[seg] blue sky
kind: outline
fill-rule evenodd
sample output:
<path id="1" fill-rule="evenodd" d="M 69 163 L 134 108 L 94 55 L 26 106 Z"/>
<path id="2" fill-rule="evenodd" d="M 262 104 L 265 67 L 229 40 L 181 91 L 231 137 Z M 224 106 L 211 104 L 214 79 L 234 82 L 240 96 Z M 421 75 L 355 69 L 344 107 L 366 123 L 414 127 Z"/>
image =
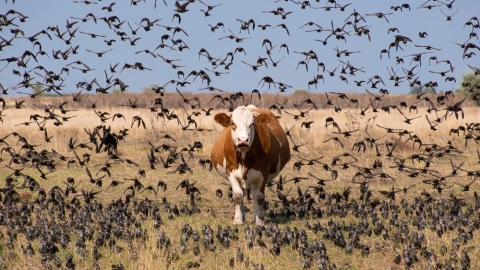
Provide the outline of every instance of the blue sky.
<path id="1" fill-rule="evenodd" d="M 3 12 L 13 9 L 28 17 L 23 24 L 18 18 L 13 21 L 28 37 L 50 26 L 58 26 L 62 34 L 66 29 L 66 21 L 74 22 L 92 12 L 96 17 L 118 16 L 124 23 L 119 30 L 124 32 L 132 39 L 140 37 L 133 47 L 128 40 L 123 43 L 118 35 L 101 20 L 76 23 L 72 30 L 79 28 L 71 42 L 72 46 L 80 45 L 77 55 L 70 55 L 67 60 L 55 60 L 52 56 L 52 50 L 66 50 L 70 47 L 49 31 L 52 40 L 42 34 L 38 38 L 50 58 L 38 55 L 38 64 L 31 58 L 26 69 L 19 67 L 14 63 L 0 62 L 0 83 L 5 87 L 18 84 L 23 78 L 12 74 L 17 69 L 21 74 L 39 65 L 57 73 L 69 63 L 80 60 L 94 70 L 85 73 L 70 67 L 70 75 L 63 74 L 64 84 L 63 93 L 78 92 L 77 83 L 85 80 L 90 81 L 96 78 L 102 87 L 106 87 L 104 69 L 110 76 L 109 65 L 119 63 L 113 78 L 119 77 L 128 86 L 128 91 L 136 91 L 153 84 L 163 85 L 172 79 L 178 80 L 177 71 L 181 70 L 187 75 L 193 70 L 214 69 L 206 57 L 199 57 L 198 52 L 204 47 L 212 57 L 223 58 L 238 47 L 242 47 L 247 53 L 237 52 L 229 71 L 220 66 L 215 71 L 230 73 L 217 76 L 207 71 L 212 80 L 211 86 L 230 92 L 259 90 L 263 92 L 276 93 L 279 89 L 258 83 L 265 75 L 293 87 L 290 92 L 298 88 L 308 89 L 308 82 L 319 73 L 325 77 L 324 82 L 320 80 L 317 89 L 310 87 L 311 92 L 339 91 L 362 92 L 370 88 L 370 84 L 356 85 L 354 81 L 367 80 L 375 75 L 379 75 L 387 85 L 378 87 L 387 89 L 392 93 L 409 93 L 409 81 L 404 81 L 396 88 L 386 69 L 398 70 L 397 76 L 405 76 L 401 68 L 410 69 L 418 63 L 411 63 L 412 54 L 431 52 L 422 56 L 422 65 L 414 70 L 422 82 L 435 81 L 439 84 L 438 90 L 455 90 L 461 82 L 461 75 L 470 70 L 467 64 L 479 67 L 480 50 L 472 49 L 478 55 L 468 59 L 462 59 L 463 49 L 449 41 L 463 43 L 468 40 L 473 27 L 464 25 L 474 16 L 479 16 L 480 0 L 456 0 L 451 10 L 437 1 L 430 1 L 427 5 L 441 5 L 431 9 L 419 8 L 423 1 L 410 1 L 411 10 L 395 11 L 390 7 L 400 5 L 407 1 L 385 0 L 354 1 L 342 11 L 333 8 L 329 11 L 307 7 L 303 9 L 291 1 L 255 1 L 251 0 L 233 1 L 205 0 L 208 5 L 223 4 L 210 11 L 211 16 L 205 17 L 201 9 L 206 10 L 206 6 L 197 0 L 187 6 L 189 11 L 181 14 L 181 23 L 171 17 L 175 14 L 175 1 L 167 1 L 168 7 L 160 0 L 154 10 L 154 0 L 141 1 L 136 5 L 131 5 L 129 1 L 116 1 L 112 13 L 101 9 L 114 1 L 103 1 L 89 5 L 62 0 L 18 1 L 14 4 L 9 0 L 2 8 Z M 184 67 L 174 69 L 167 63 L 146 53 L 134 53 L 146 49 L 153 51 L 161 42 L 161 36 L 167 34 L 172 36 L 173 32 L 161 26 L 153 26 L 149 32 L 139 29 L 136 36 L 132 34 L 127 22 L 136 29 L 142 18 L 161 19 L 157 24 L 182 28 L 188 35 L 176 32 L 175 37 L 183 40 L 190 48 L 182 50 L 159 49 L 154 52 L 168 59 L 180 59 L 176 64 Z M 343 41 L 330 37 L 325 46 L 315 39 L 322 40 L 329 35 L 332 21 L 335 28 L 344 26 L 346 19 L 355 10 L 364 16 L 366 22 L 360 21 L 357 26 L 365 26 L 370 28 L 371 42 L 365 35 L 357 36 L 352 26 L 348 25 L 343 29 L 349 33 Z M 28 39 L 18 38 L 0 52 L 0 59 L 21 56 L 25 50 L 38 51 Z M 270 53 L 275 62 L 285 57 L 275 68 L 268 59 L 268 67 L 262 66 L 255 72 L 241 61 L 253 64 L 261 57 L 267 57 L 266 50 L 262 45 L 263 39 L 269 39 L 275 47 Z M 298 65 L 306 56 L 295 52 L 307 52 L 313 50 L 329 71 L 338 68 L 333 77 L 319 69 L 315 61 L 310 59 L 307 71 L 304 65 Z M 390 48 L 390 59 L 385 55 L 380 60 L 380 51 L 387 48 L 398 33 L 413 40 L 396 51 Z M 454 77 L 457 81 L 445 82 L 445 77 L 429 71 L 447 71 L 450 67 L 445 63 L 428 62 L 429 56 L 436 56 L 438 60 L 450 60 L 455 70 L 447 75 Z M 344 75 L 348 83 L 340 79 L 342 65 L 339 60 L 350 63 L 366 72 L 357 72 L 356 76 Z M 208 91 L 199 89 L 207 86 L 202 80 L 189 78 L 185 87 L 177 86 L 182 91 Z M 119 73 L 125 63 L 132 64 L 140 61 L 144 67 L 153 69 L 144 71 L 127 69 Z M 253 19 L 256 25 L 254 30 L 240 32 L 241 23 L 237 19 L 245 21 Z M 12 25 L 1 29 L 0 36 L 7 40 L 14 37 L 10 30 L 18 27 Z M 271 11 L 281 7 L 288 13 L 286 19 L 262 11 Z M 326 29 L 320 33 L 305 31 L 316 29 L 312 26 L 299 27 L 311 21 Z M 342 50 L 361 52 L 338 58 L 335 51 L 337 47 Z M 235 35 L 246 39 L 239 43 L 229 39 L 218 39 L 231 34 L 228 29 Z M 383 18 L 364 15 L 378 12 L 394 13 L 386 16 L 389 23 Z M 225 33 L 222 27 L 212 33 L 208 24 L 215 25 L 221 21 L 225 26 Z M 327 0 L 318 2 L 310 1 L 312 7 L 326 7 Z M 429 45 L 442 50 L 427 50 L 414 45 Z M 85 49 L 97 52 L 113 49 L 100 57 Z M 280 27 L 272 28 L 283 23 L 289 28 L 290 36 Z M 79 31 L 107 36 L 93 38 Z M 27 92 L 32 90 L 21 88 L 8 93 L 14 96 L 16 91 Z M 449 15 L 458 11 L 449 22 L 441 11 Z M 106 46 L 105 39 L 116 39 L 112 46 Z M 395 56 L 404 58 L 404 64 L 396 64 Z M 29 75 L 39 81 L 44 80 L 32 71 Z M 269 23 L 272 27 L 262 30 L 257 26 Z M 176 85 L 168 84 L 167 91 L 175 91 Z M 418 32 L 428 32 L 427 38 L 420 38 Z M 468 41 L 480 46 L 478 39 L 474 37 Z M 285 43 L 289 48 L 289 54 L 279 46 Z M 392 27 L 398 28 L 399 33 L 387 32 Z M 351 3 L 343 0 L 337 2 L 342 5 Z M 18 15 L 10 14 L 6 17 L 10 19 Z M 173 45 L 168 39 L 164 44 Z M 370 89 L 375 93 L 379 89 Z M 45 72 L 37 70 L 41 75 Z"/>

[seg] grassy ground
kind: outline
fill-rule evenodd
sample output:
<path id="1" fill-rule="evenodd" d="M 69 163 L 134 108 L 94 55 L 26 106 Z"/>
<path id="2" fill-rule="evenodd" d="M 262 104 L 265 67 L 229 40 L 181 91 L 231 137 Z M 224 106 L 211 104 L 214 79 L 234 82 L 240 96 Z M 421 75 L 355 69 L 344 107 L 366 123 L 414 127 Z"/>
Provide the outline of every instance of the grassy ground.
<path id="1" fill-rule="evenodd" d="M 107 154 L 79 148 L 75 150 L 80 157 L 85 153 L 91 153 L 91 161 L 84 167 L 74 165 L 67 169 L 67 163 L 60 161 L 55 171 L 47 175 L 47 180 L 41 180 L 39 171 L 27 166 L 20 172 L 36 179 L 46 191 L 57 185 L 64 188 L 67 177 L 74 177 L 79 189 L 101 191 L 96 200 L 105 206 L 113 200 L 125 197 L 125 189 L 134 182 L 122 178 L 138 178 L 145 187 L 151 185 L 156 188 L 158 181 L 164 181 L 168 187 L 166 191 L 159 190 L 157 196 L 153 192 L 140 190 L 133 199 L 139 203 L 147 198 L 160 208 L 162 225 L 155 229 L 153 219 L 137 213 L 133 214 L 146 232 L 147 237 L 128 241 L 118 238 L 116 245 L 124 248 L 122 252 L 114 253 L 107 245 L 98 248 L 102 256 L 98 261 L 101 269 L 111 269 L 113 265 L 121 264 L 127 269 L 184 269 L 196 262 L 204 269 L 230 269 L 230 259 L 236 257 L 237 247 L 248 257 L 249 263 L 234 261 L 234 268 L 254 268 L 257 263 L 268 269 L 297 269 L 302 267 L 303 256 L 291 243 L 281 247 L 280 256 L 272 255 L 269 249 L 272 245 L 271 239 L 265 235 L 266 249 L 256 244 L 252 249 L 248 248 L 243 225 L 238 227 L 237 239 L 232 239 L 227 249 L 215 238 L 216 249 L 212 252 L 203 248 L 201 226 L 209 224 L 215 233 L 218 225 L 223 227 L 232 226 L 233 208 L 226 195 L 229 185 L 214 171 L 204 170 L 198 163 L 199 159 L 209 158 L 211 149 L 222 128 L 213 122 L 213 116 L 195 116 L 198 126 L 212 131 L 182 130 L 175 120 L 166 122 L 147 109 L 134 109 L 116 106 L 128 102 L 124 99 L 108 103 L 99 102 L 98 111 L 123 114 L 126 119 L 108 119 L 106 123 L 117 135 L 120 129 L 129 128 L 128 135 L 119 145 L 119 154 L 124 159 L 130 159 L 140 165 L 113 164 L 111 170 L 112 176 L 103 178 L 103 186 L 99 187 L 89 182 L 85 167 L 95 175 L 107 159 Z M 449 188 L 440 194 L 421 180 L 434 178 L 429 174 L 421 174 L 414 179 L 394 168 L 395 160 L 386 156 L 385 142 L 396 143 L 395 158 L 407 158 L 414 154 L 424 153 L 425 147 L 413 146 L 413 141 L 405 142 L 407 137 L 399 138 L 398 134 L 387 134 L 380 126 L 412 131 L 426 144 L 447 145 L 447 138 L 454 139 L 452 145 L 462 152 L 432 159 L 431 170 L 437 170 L 436 175 L 449 175 L 452 170 L 450 159 L 457 165 L 464 163 L 463 169 L 473 171 L 479 170 L 478 145 L 472 139 L 465 145 L 465 135 L 448 134 L 452 128 L 478 121 L 479 108 L 466 107 L 464 120 L 451 115 L 436 127 L 436 132 L 430 129 L 425 117 L 425 107 L 417 113 L 405 111 L 407 117 L 422 116 L 408 125 L 397 111 L 372 113 L 370 108 L 364 117 L 359 110 L 344 105 L 342 111 L 337 113 L 330 109 L 311 110 L 304 119 L 296 121 L 283 111 L 280 121 L 286 129 L 293 127 L 291 133 L 296 144 L 309 143 L 292 154 L 292 159 L 281 174 L 288 180 L 297 176 L 310 178 L 297 184 L 288 181 L 283 188 L 289 199 L 298 197 L 297 188 L 317 199 L 314 207 L 323 210 L 323 218 L 317 218 L 313 211 L 300 220 L 299 216 L 268 218 L 266 228 L 276 224 L 283 230 L 288 227 L 306 231 L 308 242 L 323 241 L 331 264 L 343 269 L 365 269 L 406 268 L 404 256 L 398 266 L 394 261 L 395 251 L 401 254 L 404 244 L 394 241 L 394 235 L 401 230 L 379 215 L 390 237 L 360 235 L 360 245 L 369 247 L 370 255 L 362 256 L 361 248 L 354 248 L 352 255 L 326 238 L 323 231 L 315 232 L 307 227 L 318 223 L 328 229 L 330 221 L 357 224 L 361 220 L 350 212 L 343 216 L 332 209 L 352 206 L 352 198 L 359 202 L 359 185 L 351 182 L 358 169 L 352 166 L 342 168 L 352 158 L 342 157 L 338 167 L 331 164 L 332 158 L 347 152 L 357 159 L 356 166 L 371 167 L 377 158 L 375 148 L 367 147 L 365 153 L 352 150 L 353 144 L 367 136 L 365 130 L 374 138 L 386 137 L 377 140 L 384 171 L 397 181 L 376 179 L 368 185 L 373 195 L 371 200 L 388 201 L 379 191 L 415 186 L 406 193 L 396 193 L 397 204 L 404 200 L 411 204 L 417 198 L 424 198 L 422 191 L 430 192 L 437 205 L 449 204 L 450 194 L 466 199 L 463 211 L 469 206 L 475 207 L 473 192 L 480 188 L 478 181 L 472 184 L 469 192 L 462 192 L 462 186 L 472 181 L 464 172 L 447 180 Z M 4 112 L 0 132 L 0 139 L 15 130 L 39 151 L 53 149 L 70 159 L 74 153 L 68 150 L 69 138 L 86 143 L 89 139 L 84 130 L 102 124 L 93 109 L 73 103 L 65 106 L 78 111 L 69 112 L 67 116 L 77 115 L 57 128 L 51 120 L 46 125 L 49 136 L 54 135 L 50 142 L 44 142 L 44 134 L 34 122 L 30 126 L 18 125 L 34 114 L 44 115 L 43 109 L 35 108 L 29 100 L 23 109 L 10 108 Z M 443 264 L 449 262 L 456 267 L 460 267 L 462 250 L 468 252 L 472 269 L 480 267 L 477 230 L 473 230 L 473 239 L 457 247 L 452 246 L 452 242 L 459 234 L 459 227 L 447 231 L 440 237 L 430 227 L 433 219 L 427 217 L 427 229 L 419 230 L 412 225 L 413 216 L 407 216 L 402 206 L 398 219 L 409 225 L 409 230 L 424 233 L 426 241 L 421 248 L 432 248 L 436 255 L 436 261 Z M 175 169 L 179 162 L 165 170 L 159 163 L 154 170 L 150 170 L 147 157 L 150 142 L 157 146 L 165 143 L 182 148 L 197 141 L 203 142 L 203 150 L 195 153 L 188 163 L 194 174 L 166 174 Z M 45 267 L 38 252 L 31 256 L 23 253 L 22 248 L 29 243 L 22 232 L 13 243 L 13 251 L 9 250 L 6 236 L 0 239 L 0 253 L 4 264 L 9 269 L 38 269 Z M 190 206 L 189 196 L 177 185 L 187 177 L 202 192 L 195 203 L 201 213 L 174 215 L 170 220 L 163 199 L 178 206 Z M 63 265 L 70 254 L 78 269 L 90 269 L 94 262 L 90 252 L 96 241 L 86 240 L 86 257 L 79 255 L 74 243 L 79 236 L 71 232 L 71 242 L 57 253 Z M 322 156 L 321 161 L 338 171 L 338 179 L 325 185 L 326 199 L 319 198 L 313 191 L 316 182 L 308 173 L 329 180 L 332 175 L 319 164 L 302 166 L 299 171 L 293 170 L 293 164 L 303 158 L 312 159 Z M 192 253 L 193 239 L 186 240 L 187 252 L 182 254 L 180 248 L 183 224 L 189 224 L 200 233 L 200 256 Z M 343 131 L 359 129 L 350 138 L 335 133 L 336 129 L 325 126 L 326 117 L 333 117 Z M 422 256 L 420 248 L 417 252 L 418 262 L 412 266 L 419 269 L 435 266 L 433 260 Z M 157 247 L 157 234 L 162 230 L 171 239 L 171 248 L 163 249 Z M 10 160 L 9 154 L 2 150 L 1 181 L 14 171 L 6 167 Z M 32 202 L 38 197 L 37 192 L 22 189 L 17 191 L 23 201 Z M 336 203 L 332 195 L 341 192 L 351 187 L 350 200 Z M 276 194 L 267 190 L 267 200 L 274 210 L 282 208 Z M 17 137 L 11 136 L 4 140 L 17 152 L 21 152 Z M 139 116 L 145 121 L 146 129 L 132 125 L 133 116 Z M 289 95 L 286 112 L 299 113 L 290 105 L 299 97 Z M 52 98 L 34 100 L 35 104 L 52 104 L 60 102 Z M 406 167 L 423 168 L 424 164 L 407 159 Z M 183 123 L 186 118 L 185 112 L 178 107 L 174 109 Z M 138 99 L 148 106 L 148 97 L 131 95 L 130 99 Z M 248 227 L 254 229 L 252 211 L 246 217 Z M 125 183 L 107 190 L 107 186 L 115 179 Z M 323 142 L 337 135 L 345 147 L 331 141 Z M 448 251 L 445 256 L 440 253 L 441 241 L 446 244 Z M 412 97 L 399 97 L 388 102 L 395 104 Z M 274 102 L 275 96 L 261 102 L 267 107 Z M 314 121 L 309 130 L 300 125 L 305 121 Z M 215 197 L 215 190 L 221 188 L 224 197 Z M 40 244 L 38 239 L 31 242 L 37 252 Z M 312 267 L 317 268 L 316 255 L 311 260 Z M 476 211 L 472 223 L 477 225 L 479 218 Z M 138 175 L 139 168 L 146 171 L 146 177 Z M 247 201 L 245 205 L 253 211 L 253 202 Z M 176 141 L 159 137 L 170 134 Z M 431 121 L 437 118 L 434 112 L 428 115 Z M 318 95 L 318 104 L 324 104 L 321 100 L 324 96 Z M 11 164 L 14 169 L 21 169 L 21 165 Z M 7 236 L 7 227 L 2 227 L 3 234 Z M 372 229 L 372 219 L 369 215 L 367 219 Z M 156 154 L 165 158 L 168 152 Z M 212 114 L 227 110 L 215 109 Z M 348 231 L 343 231 L 344 237 L 348 238 Z M 439 111 L 438 116 L 444 115 L 446 111 Z M 172 259 L 175 251 L 179 259 Z M 24 179 L 17 177 L 20 185 Z M 380 214 L 380 205 L 375 210 Z M 205 97 L 205 104 L 211 98 Z M 69 195 L 69 201 L 76 195 Z M 462 226 L 466 231 L 470 226 Z"/>

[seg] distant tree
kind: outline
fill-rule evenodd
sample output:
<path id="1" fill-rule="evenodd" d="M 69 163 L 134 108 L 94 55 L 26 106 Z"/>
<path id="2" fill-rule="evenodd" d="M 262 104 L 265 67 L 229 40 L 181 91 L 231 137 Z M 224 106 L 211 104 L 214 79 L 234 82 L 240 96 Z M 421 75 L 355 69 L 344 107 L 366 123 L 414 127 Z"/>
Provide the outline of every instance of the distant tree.
<path id="1" fill-rule="evenodd" d="M 44 96 L 45 94 L 45 92 L 40 92 L 44 89 L 44 85 L 39 83 L 37 83 L 37 85 L 36 83 L 32 89 L 33 94 L 37 94 L 37 96 Z"/>
<path id="2" fill-rule="evenodd" d="M 476 101 L 477 105 L 479 105 L 480 107 L 480 75 L 476 75 L 472 72 L 469 72 L 462 75 L 462 81 L 459 88 L 456 89 L 456 94 L 462 95 L 467 97 L 468 98 Z"/>
<path id="3" fill-rule="evenodd" d="M 308 93 L 308 90 L 301 88 L 296 89 L 294 90 L 293 95 L 304 94 Z"/>
<path id="4" fill-rule="evenodd" d="M 142 90 L 143 93 L 151 92 L 155 90 L 153 89 L 156 89 L 160 86 L 157 84 L 151 84 L 151 85 L 143 87 Z"/>
<path id="5" fill-rule="evenodd" d="M 114 88 L 111 93 L 112 94 L 122 94 L 122 91 L 120 89 Z"/>
<path id="6" fill-rule="evenodd" d="M 421 88 L 420 86 L 416 85 L 415 86 L 411 88 L 409 94 L 413 94 L 428 93 L 434 93 L 436 92 L 435 88 L 429 87 L 425 87 Z"/>

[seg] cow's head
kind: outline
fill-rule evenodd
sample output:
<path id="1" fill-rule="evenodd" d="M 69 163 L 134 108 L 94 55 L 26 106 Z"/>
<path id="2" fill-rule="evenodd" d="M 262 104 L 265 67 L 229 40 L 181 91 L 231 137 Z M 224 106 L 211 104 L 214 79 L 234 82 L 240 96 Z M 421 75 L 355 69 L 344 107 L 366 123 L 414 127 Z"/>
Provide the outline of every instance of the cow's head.
<path id="1" fill-rule="evenodd" d="M 214 118 L 216 122 L 220 124 L 224 127 L 231 127 L 231 134 L 236 150 L 240 152 L 247 152 L 250 148 L 254 139 L 255 135 L 255 126 L 261 126 L 269 122 L 272 119 L 267 115 L 261 114 L 255 115 L 251 110 L 244 106 L 240 106 L 233 111 L 232 115 L 229 116 L 224 113 L 217 114 Z"/>

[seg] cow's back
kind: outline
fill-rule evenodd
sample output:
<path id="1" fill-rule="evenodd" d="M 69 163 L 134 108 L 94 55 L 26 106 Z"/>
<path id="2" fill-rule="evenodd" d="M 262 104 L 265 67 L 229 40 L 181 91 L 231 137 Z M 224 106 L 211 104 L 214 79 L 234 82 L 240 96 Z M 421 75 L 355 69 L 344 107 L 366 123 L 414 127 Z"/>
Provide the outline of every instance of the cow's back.
<path id="1" fill-rule="evenodd" d="M 268 123 L 262 126 L 256 128 L 257 130 L 256 135 L 260 140 L 263 148 L 267 148 L 268 145 L 269 148 L 266 153 L 266 157 L 270 166 L 269 175 L 270 173 L 270 179 L 274 178 L 283 169 L 286 164 L 290 159 L 290 149 L 288 140 L 286 135 L 277 118 L 271 111 L 263 109 L 257 108 L 251 108 L 250 110 L 255 114 L 261 114 L 268 115 L 271 119 Z M 266 141 L 262 141 L 262 137 L 261 132 L 264 132 L 269 136 L 264 138 Z M 259 162 L 263 165 L 263 164 L 268 165 L 263 162 Z"/>

